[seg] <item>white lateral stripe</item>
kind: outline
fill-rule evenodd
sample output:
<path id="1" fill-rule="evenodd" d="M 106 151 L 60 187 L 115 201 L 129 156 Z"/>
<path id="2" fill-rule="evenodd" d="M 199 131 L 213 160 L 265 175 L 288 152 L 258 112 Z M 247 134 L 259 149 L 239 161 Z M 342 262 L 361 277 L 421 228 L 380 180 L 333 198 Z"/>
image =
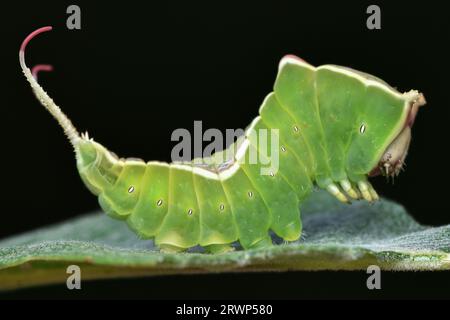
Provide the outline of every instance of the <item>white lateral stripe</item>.
<path id="1" fill-rule="evenodd" d="M 374 79 L 366 78 L 354 71 L 339 66 L 331 65 L 326 65 L 315 67 L 294 56 L 284 56 L 279 63 L 279 71 L 288 64 L 296 65 L 315 71 L 322 69 L 327 69 L 350 77 L 358 80 L 366 86 L 372 86 L 377 87 L 394 96 L 405 101 L 404 106 L 404 111 L 408 108 L 410 103 L 418 98 L 419 92 L 415 90 L 410 91 L 402 94 L 388 85 Z M 189 165 L 174 163 L 169 164 L 164 162 L 152 161 L 147 162 L 147 164 L 154 164 L 164 166 L 168 166 L 173 168 L 188 171 L 211 180 L 225 180 L 233 176 L 240 169 L 240 160 L 244 157 L 250 145 L 249 134 L 254 129 L 261 116 L 257 116 L 251 123 L 245 132 L 245 136 L 244 140 L 236 152 L 233 164 L 226 169 L 216 173 L 206 169 Z M 124 161 L 115 159 L 106 151 L 107 157 L 114 162 L 120 162 L 124 163 Z M 267 99 L 272 95 L 268 94 L 265 98 L 259 109 L 260 113 L 262 108 L 266 103 Z M 126 163 L 135 163 L 140 164 L 141 162 L 127 160 Z M 404 112 L 403 117 L 405 118 L 407 114 Z M 399 126 L 396 131 L 400 130 Z"/>
<path id="2" fill-rule="evenodd" d="M 236 150 L 235 161 L 239 162 L 245 155 L 245 151 L 246 152 L 249 146 L 250 141 L 246 138 L 245 138 L 241 145 L 239 147 L 237 151 Z"/>
<path id="3" fill-rule="evenodd" d="M 223 181 L 233 176 L 238 170 L 240 168 L 240 164 L 237 162 L 236 161 L 233 165 L 228 168 L 224 170 L 219 173 L 219 179 Z"/>
<path id="4" fill-rule="evenodd" d="M 170 165 L 166 162 L 164 162 L 152 160 L 153 161 L 148 161 L 147 163 L 148 165 L 152 165 L 164 167 L 169 167 Z"/>
<path id="5" fill-rule="evenodd" d="M 193 171 L 193 167 L 188 165 L 178 164 L 170 164 L 170 168 L 182 170 L 186 171 L 191 172 Z"/>
<path id="6" fill-rule="evenodd" d="M 266 95 L 260 107 L 259 106 L 258 114 L 261 114 L 263 109 L 267 104 L 267 100 L 276 93 L 273 92 L 272 90 L 272 92 Z"/>
<path id="7" fill-rule="evenodd" d="M 220 179 L 217 173 L 212 172 L 208 170 L 206 170 L 202 168 L 197 167 L 193 167 L 193 173 L 209 179 L 215 180 L 219 180 Z"/>

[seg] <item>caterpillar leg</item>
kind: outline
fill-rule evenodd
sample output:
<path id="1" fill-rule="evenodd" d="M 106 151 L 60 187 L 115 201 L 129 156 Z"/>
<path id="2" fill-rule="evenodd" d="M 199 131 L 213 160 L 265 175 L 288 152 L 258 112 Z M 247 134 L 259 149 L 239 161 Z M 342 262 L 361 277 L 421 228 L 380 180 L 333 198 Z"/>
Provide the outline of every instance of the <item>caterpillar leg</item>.
<path id="1" fill-rule="evenodd" d="M 347 197 L 342 193 L 336 184 L 332 183 L 328 185 L 326 189 L 340 201 L 344 203 L 349 203 L 349 201 Z"/>
<path id="2" fill-rule="evenodd" d="M 340 185 L 342 188 L 346 193 L 349 196 L 353 199 L 355 199 L 355 200 L 360 198 L 357 192 L 353 189 L 352 185 L 348 179 L 345 179 L 340 181 Z"/>
<path id="3" fill-rule="evenodd" d="M 164 253 L 179 253 L 187 250 L 187 248 L 184 248 L 173 245 L 167 244 L 160 244 L 159 247 L 160 247 L 160 251 Z"/>
<path id="4" fill-rule="evenodd" d="M 378 200 L 379 198 L 378 194 L 376 192 L 370 183 L 366 181 L 359 181 L 358 183 L 358 187 L 364 199 L 370 202 L 372 202 Z"/>
<path id="5" fill-rule="evenodd" d="M 217 254 L 224 253 L 232 251 L 234 251 L 234 248 L 229 244 L 213 244 L 211 245 L 205 246 L 205 250 L 210 253 L 213 254 Z"/>
<path id="6" fill-rule="evenodd" d="M 271 237 L 270 237 L 268 233 L 267 236 L 255 242 L 254 243 L 247 247 L 244 248 L 246 249 L 252 249 L 265 248 L 269 247 L 273 245 Z"/>

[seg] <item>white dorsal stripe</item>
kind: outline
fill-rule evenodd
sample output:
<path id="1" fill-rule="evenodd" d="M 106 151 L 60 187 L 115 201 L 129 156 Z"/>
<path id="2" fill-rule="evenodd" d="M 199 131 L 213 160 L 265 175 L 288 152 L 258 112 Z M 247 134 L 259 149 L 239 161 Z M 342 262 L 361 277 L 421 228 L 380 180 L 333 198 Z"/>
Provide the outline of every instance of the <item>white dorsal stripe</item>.
<path id="1" fill-rule="evenodd" d="M 369 74 L 367 75 L 374 78 L 364 77 L 362 74 L 364 73 L 349 68 L 336 65 L 324 65 L 317 67 L 315 67 L 299 59 L 292 56 L 286 56 L 279 62 L 279 71 L 288 64 L 297 65 L 308 69 L 314 71 L 325 69 L 339 73 L 343 74 L 361 81 L 364 85 L 369 86 L 373 86 L 378 87 L 388 93 L 397 97 L 397 98 L 405 100 L 409 103 L 417 99 L 420 93 L 416 90 L 412 90 L 403 94 L 399 92 L 383 81 L 384 80 L 377 81 L 375 77 Z"/>

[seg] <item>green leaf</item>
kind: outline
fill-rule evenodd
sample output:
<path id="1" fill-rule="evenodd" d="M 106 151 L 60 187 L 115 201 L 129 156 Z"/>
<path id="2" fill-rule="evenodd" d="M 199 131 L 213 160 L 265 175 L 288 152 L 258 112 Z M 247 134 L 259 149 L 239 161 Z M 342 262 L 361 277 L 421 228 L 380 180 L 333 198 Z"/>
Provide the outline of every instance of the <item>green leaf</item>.
<path id="1" fill-rule="evenodd" d="M 204 254 L 199 247 L 188 253 L 159 253 L 150 240 L 139 240 L 123 222 L 110 219 L 100 212 L 79 217 L 60 224 L 0 241 L 0 290 L 49 283 L 65 282 L 67 277 L 66 268 L 73 263 L 81 267 L 83 280 L 87 279 L 171 274 L 217 272 L 277 271 L 296 270 L 361 270 L 374 263 L 385 270 L 435 270 L 450 269 L 450 225 L 441 227 L 427 227 L 419 225 L 410 217 L 402 206 L 387 200 L 371 205 L 361 201 L 350 205 L 341 204 L 325 192 L 315 192 L 302 207 L 304 232 L 301 240 L 287 244 L 280 243 L 270 248 L 245 251 L 238 250 L 229 253 L 216 255 Z"/>

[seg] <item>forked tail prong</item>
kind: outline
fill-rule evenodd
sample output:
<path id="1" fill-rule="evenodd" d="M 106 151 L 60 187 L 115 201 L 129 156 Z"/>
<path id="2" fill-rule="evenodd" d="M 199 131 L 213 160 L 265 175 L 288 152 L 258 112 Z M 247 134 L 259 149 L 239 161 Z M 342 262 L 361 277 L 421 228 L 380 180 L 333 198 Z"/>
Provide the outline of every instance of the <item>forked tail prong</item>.
<path id="1" fill-rule="evenodd" d="M 38 73 L 42 71 L 44 71 L 48 72 L 53 71 L 53 67 L 52 65 L 44 64 L 39 64 L 32 67 L 31 72 L 33 77 L 37 82 L 38 80 Z"/>
<path id="2" fill-rule="evenodd" d="M 27 36 L 21 44 L 19 54 L 19 59 L 22 70 L 32 89 L 35 95 L 39 101 L 52 115 L 58 122 L 63 129 L 66 135 L 74 148 L 80 139 L 81 139 L 78 132 L 70 120 L 61 110 L 37 82 L 37 72 L 42 71 L 50 71 L 52 66 L 46 65 L 38 65 L 33 69 L 33 73 L 26 65 L 25 60 L 25 52 L 27 44 L 36 36 L 41 33 L 52 30 L 52 26 L 46 26 L 36 30 Z"/>

